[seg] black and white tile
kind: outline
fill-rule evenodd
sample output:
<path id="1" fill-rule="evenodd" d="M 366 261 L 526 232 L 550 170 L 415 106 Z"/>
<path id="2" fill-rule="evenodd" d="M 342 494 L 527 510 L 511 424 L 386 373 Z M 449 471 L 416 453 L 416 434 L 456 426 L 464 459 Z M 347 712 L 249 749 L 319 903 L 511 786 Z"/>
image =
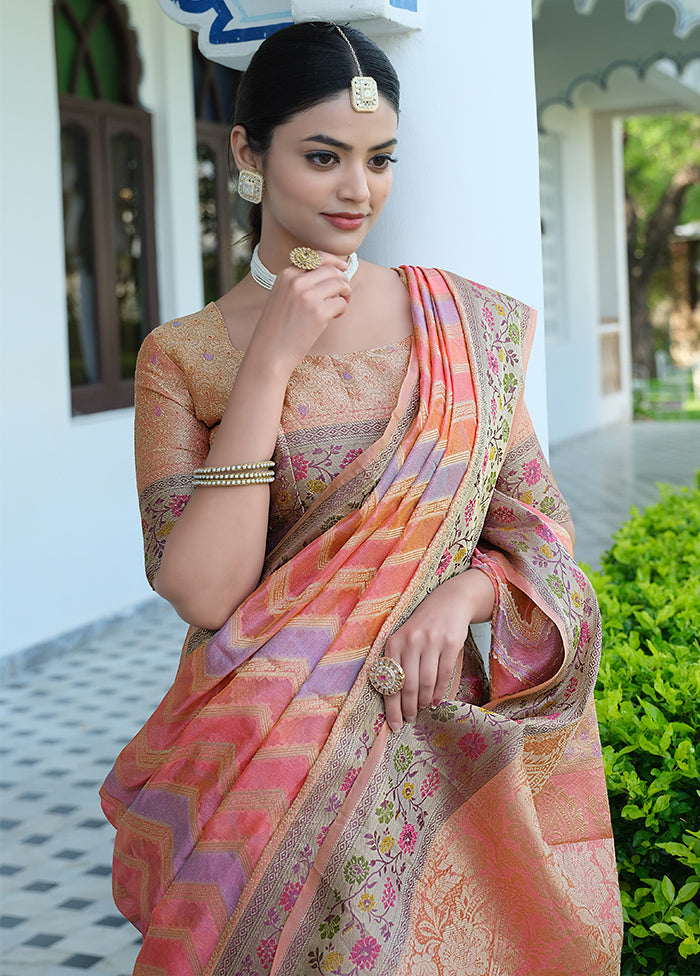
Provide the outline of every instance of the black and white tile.
<path id="1" fill-rule="evenodd" d="M 186 627 L 166 605 L 154 604 L 104 630 L 98 637 L 40 667 L 24 673 L 3 687 L 0 697 L 0 840 L 2 844 L 0 924 L 1 976 L 75 976 L 86 973 L 125 976 L 131 973 L 140 940 L 139 934 L 115 909 L 111 893 L 111 865 L 113 833 L 100 808 L 98 789 L 118 754 L 162 698 L 175 670 Z"/>
<path id="2" fill-rule="evenodd" d="M 115 911 L 111 894 L 111 853 L 114 831 L 102 815 L 97 791 L 122 746 L 134 735 L 163 696 L 174 674 L 186 627 L 163 603 L 154 602 L 135 614 L 100 629 L 67 652 L 65 641 L 58 641 L 54 658 L 34 668 L 16 667 L 17 676 L 4 685 L 0 697 L 0 840 L 2 847 L 0 920 L 1 976 L 76 976 L 87 973 L 105 976 L 129 976 L 139 945 L 139 933 Z M 577 558 L 596 565 L 613 532 L 627 516 L 631 504 L 641 508 L 657 500 L 656 481 L 691 485 L 700 460 L 700 424 L 649 424 L 610 428 L 552 449 L 552 469 L 571 508 L 577 531 Z"/>

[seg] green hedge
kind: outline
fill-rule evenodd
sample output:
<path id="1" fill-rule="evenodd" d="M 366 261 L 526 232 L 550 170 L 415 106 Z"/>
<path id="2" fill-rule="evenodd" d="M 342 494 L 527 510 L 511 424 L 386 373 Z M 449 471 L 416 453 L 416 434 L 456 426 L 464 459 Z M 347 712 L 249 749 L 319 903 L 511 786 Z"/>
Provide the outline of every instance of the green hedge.
<path id="1" fill-rule="evenodd" d="M 660 502 L 641 513 L 633 509 L 630 518 L 613 537 L 613 546 L 602 558 L 603 572 L 590 574 L 600 602 L 603 619 L 603 652 L 596 696 L 626 925 L 621 976 L 686 976 L 700 972 L 700 849 L 698 771 L 696 756 L 699 726 L 700 674 L 700 471 L 695 489 L 676 489 L 660 485 Z"/>

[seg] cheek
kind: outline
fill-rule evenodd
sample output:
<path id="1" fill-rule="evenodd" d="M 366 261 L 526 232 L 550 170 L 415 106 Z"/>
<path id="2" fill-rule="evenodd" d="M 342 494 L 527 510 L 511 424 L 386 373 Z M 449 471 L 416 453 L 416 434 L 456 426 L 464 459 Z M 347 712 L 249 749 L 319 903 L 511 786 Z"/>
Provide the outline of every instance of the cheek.
<path id="1" fill-rule="evenodd" d="M 380 180 L 378 180 L 372 190 L 372 202 L 375 210 L 381 210 L 389 197 L 393 183 L 393 174 L 391 172 Z"/>
<path id="2" fill-rule="evenodd" d="M 268 171 L 266 175 L 269 197 L 275 201 L 277 205 L 285 207 L 293 207 L 306 201 L 313 196 L 314 187 L 311 175 L 305 167 L 289 165 L 282 167 L 276 166 Z"/>

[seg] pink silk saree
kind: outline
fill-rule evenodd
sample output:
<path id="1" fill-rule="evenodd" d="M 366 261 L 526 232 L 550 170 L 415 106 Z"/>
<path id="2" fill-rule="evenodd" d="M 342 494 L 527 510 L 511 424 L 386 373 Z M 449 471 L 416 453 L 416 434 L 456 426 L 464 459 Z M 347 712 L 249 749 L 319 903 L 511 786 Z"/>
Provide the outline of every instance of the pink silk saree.
<path id="1" fill-rule="evenodd" d="M 600 621 L 593 591 L 570 555 L 568 537 L 556 520 L 562 506 L 521 399 L 535 313 L 505 295 L 439 271 L 402 268 L 412 299 L 415 345 L 399 400 L 385 433 L 340 474 L 269 554 L 261 584 L 217 634 L 191 631 L 172 687 L 152 717 L 119 757 L 101 792 L 104 811 L 117 829 L 113 874 L 115 901 L 145 937 L 134 972 L 140 976 L 298 976 L 331 973 L 341 976 L 612 976 L 619 971 L 621 921 L 612 838 L 592 694 L 600 648 Z M 388 637 L 436 585 L 472 565 L 487 571 L 499 594 L 491 627 L 490 698 L 479 697 L 470 642 L 448 699 L 393 735 L 383 720 L 383 701 L 366 680 Z"/>

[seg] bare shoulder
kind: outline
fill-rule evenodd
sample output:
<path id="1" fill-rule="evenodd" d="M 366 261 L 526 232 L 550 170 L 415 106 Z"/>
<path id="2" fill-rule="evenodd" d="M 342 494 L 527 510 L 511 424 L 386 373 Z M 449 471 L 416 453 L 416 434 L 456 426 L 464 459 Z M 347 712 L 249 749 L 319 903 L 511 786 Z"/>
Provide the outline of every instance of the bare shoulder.
<path id="1" fill-rule="evenodd" d="M 412 324 L 409 293 L 403 281 L 395 270 L 378 265 L 362 262 L 363 274 L 353 292 L 353 297 L 356 301 L 355 309 L 370 326 L 375 336 L 381 335 L 384 341 L 388 343 L 411 335 L 413 328 Z"/>
<path id="2" fill-rule="evenodd" d="M 392 301 L 402 305 L 408 302 L 408 293 L 403 281 L 395 269 L 363 261 L 361 265 L 363 272 L 363 287 L 373 291 L 376 296 L 384 295 L 387 301 Z"/>

